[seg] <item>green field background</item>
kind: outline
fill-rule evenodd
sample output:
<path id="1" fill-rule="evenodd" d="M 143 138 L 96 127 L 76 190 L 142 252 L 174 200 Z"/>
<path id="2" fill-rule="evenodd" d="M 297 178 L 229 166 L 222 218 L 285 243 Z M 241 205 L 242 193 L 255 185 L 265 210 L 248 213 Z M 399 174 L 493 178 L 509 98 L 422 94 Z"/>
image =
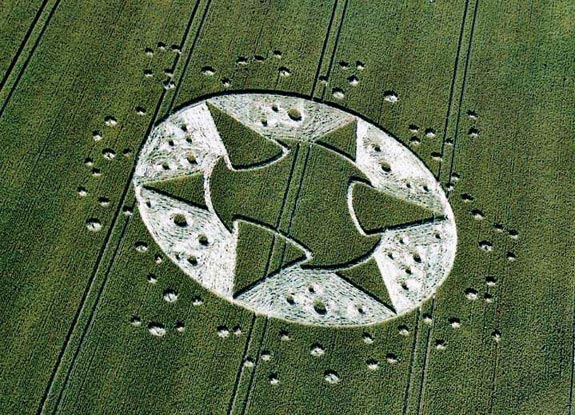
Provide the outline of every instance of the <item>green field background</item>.
<path id="1" fill-rule="evenodd" d="M 573 246 L 575 206 L 575 3 L 571 0 L 397 0 L 381 1 L 347 0 L 138 1 L 4 0 L 0 5 L 0 414 L 384 414 L 477 414 L 574 415 L 575 250 Z M 297 94 L 345 108 L 380 126 L 411 148 L 447 188 L 458 228 L 458 250 L 453 272 L 434 297 L 414 312 L 375 326 L 349 329 L 312 328 L 258 316 L 220 300 L 188 278 L 156 247 L 137 212 L 131 180 L 137 153 L 152 127 L 176 109 L 207 94 L 247 90 L 269 90 Z M 149 323 L 165 324 L 168 332 L 162 339 L 149 335 Z M 104 224 L 101 232 L 88 232 L 85 221 L 96 217 Z M 171 305 L 161 298 L 167 288 L 178 291 L 179 300 Z M 342 381 L 331 385 L 324 380 L 325 371 L 336 371 Z M 318 343 L 326 352 L 320 359 L 309 353 Z M 394 105 L 383 99 L 392 91 L 400 97 Z M 114 128 L 103 123 L 111 115 L 119 122 Z M 494 248 L 487 253 L 478 246 L 487 240 Z M 113 161 L 102 156 L 108 149 L 116 152 Z M 378 370 L 368 370 L 367 362 L 379 361 Z M 344 99 L 333 98 L 334 89 L 344 91 Z M 217 335 L 223 326 L 231 332 L 226 338 Z M 143 322 L 140 328 L 129 323 L 135 316 Z M 347 81 L 354 74 L 360 81 L 355 87 Z M 100 205 L 99 198 L 109 198 L 109 206 Z M 243 367 L 247 358 L 256 365 Z"/>

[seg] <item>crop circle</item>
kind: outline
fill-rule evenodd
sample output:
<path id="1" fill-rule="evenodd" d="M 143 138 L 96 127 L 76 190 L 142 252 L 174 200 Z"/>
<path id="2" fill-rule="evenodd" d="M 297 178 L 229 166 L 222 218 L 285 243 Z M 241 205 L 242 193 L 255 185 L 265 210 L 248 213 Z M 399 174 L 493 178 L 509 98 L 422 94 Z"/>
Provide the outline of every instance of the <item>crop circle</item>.
<path id="1" fill-rule="evenodd" d="M 304 324 L 328 326 L 348 326 L 374 324 L 411 311 L 432 296 L 451 271 L 455 255 L 457 239 L 454 217 L 446 195 L 434 176 L 418 157 L 391 135 L 360 117 L 337 108 L 300 97 L 261 93 L 235 93 L 206 98 L 181 109 L 160 123 L 149 136 L 138 158 L 134 181 L 140 214 L 155 241 L 169 258 L 186 274 L 212 292 L 236 304 L 258 313 Z"/>

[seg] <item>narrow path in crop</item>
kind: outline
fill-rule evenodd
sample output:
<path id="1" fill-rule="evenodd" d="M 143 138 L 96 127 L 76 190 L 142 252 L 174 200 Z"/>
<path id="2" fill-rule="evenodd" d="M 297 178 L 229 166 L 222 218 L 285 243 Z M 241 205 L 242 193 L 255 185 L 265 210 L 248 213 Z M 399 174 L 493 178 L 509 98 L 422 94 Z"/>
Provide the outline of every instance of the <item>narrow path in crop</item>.
<path id="1" fill-rule="evenodd" d="M 275 228 L 280 230 L 285 216 L 286 205 L 290 199 L 290 195 L 295 187 L 296 193 L 296 199 L 299 192 L 299 187 L 305 170 L 305 166 L 309 152 L 306 148 L 302 148 L 302 144 L 298 143 L 296 147 L 291 150 L 295 152 L 294 160 L 290 168 L 287 185 L 276 221 Z M 234 387 L 235 392 L 232 396 L 228 414 L 236 414 L 234 413 L 244 414 L 248 409 L 255 383 L 260 359 L 261 349 L 267 333 L 267 317 L 259 317 L 265 319 L 265 323 L 264 328 L 260 334 L 259 345 L 255 352 L 256 356 L 254 369 L 249 372 L 247 376 L 247 390 L 243 399 L 237 407 L 235 403 L 238 399 L 237 392 L 241 389 L 239 385 Z M 274 256 L 279 238 L 274 235 L 273 241 L 266 261 L 265 274 L 267 275 L 272 263 L 274 263 Z M 305 160 L 303 169 L 298 170 L 297 166 L 302 163 L 302 157 Z M 239 375 L 238 381 L 242 382 L 243 376 Z M 306 154 L 300 155 L 300 150 Z M 279 255 L 283 258 L 284 252 Z M 243 367 L 240 371 L 246 371 Z M 297 182 L 298 186 L 293 185 Z M 282 259 L 280 259 L 280 264 L 282 263 Z M 295 174 L 297 170 L 299 174 Z"/>
<path id="2" fill-rule="evenodd" d="M 264 330 L 259 334 L 258 346 L 256 350 L 252 351 L 249 347 L 244 350 L 243 358 L 239 363 L 238 375 L 236 379 L 236 384 L 234 385 L 227 414 L 244 413 L 247 409 L 253 387 L 253 383 L 256 376 L 262 345 L 267 333 L 267 317 L 262 316 L 258 316 L 253 324 L 258 323 L 265 318 Z M 290 191 L 293 186 L 294 178 L 294 172 L 301 157 L 298 157 L 300 146 L 299 144 L 293 150 L 296 154 L 289 173 L 287 185 L 275 226 L 277 230 L 281 225 L 283 215 Z M 255 367 L 247 373 L 247 391 L 237 407 L 238 395 L 244 388 L 239 387 L 241 382 L 243 385 L 244 373 L 248 369 L 244 364 L 245 360 L 249 354 L 255 354 L 256 356 L 254 363 Z M 273 242 L 267 258 L 265 269 L 265 276 L 269 273 L 270 266 L 273 262 L 273 257 L 276 250 L 276 241 L 279 239 L 274 236 Z M 247 342 L 251 342 L 251 337 Z M 250 328 L 250 335 L 252 330 Z"/>
<path id="3" fill-rule="evenodd" d="M 85 303 L 87 301 L 92 284 L 99 265 L 102 260 L 105 249 L 101 249 L 97 256 L 95 264 L 87 285 L 83 293 L 77 310 L 64 340 L 64 343 L 57 357 L 56 362 L 53 368 L 48 382 L 37 409 L 37 414 L 44 413 L 47 403 L 47 399 L 51 394 L 55 379 L 64 358 L 68 346 L 76 328 Z M 113 227 L 111 226 L 108 230 L 104 240 L 104 247 L 111 237 L 113 232 Z M 39 153 L 34 165 L 40 160 L 41 156 L 48 144 L 46 142 Z M 123 7 L 119 7 L 116 18 L 117 21 L 123 10 Z M 117 28 L 117 27 L 115 25 L 111 31 L 112 36 Z M 79 80 L 76 78 L 73 85 Z M 119 210 L 121 205 L 119 205 L 117 211 Z M 55 128 L 56 124 L 55 122 L 53 129 Z"/>
<path id="4" fill-rule="evenodd" d="M 290 172 L 290 183 L 283 202 L 280 214 L 280 222 L 277 227 L 287 235 L 289 235 L 299 200 L 299 196 L 306 173 L 312 145 L 302 143 L 297 146 L 298 151 L 301 148 L 303 155 L 296 159 Z M 348 0 L 345 0 L 337 26 L 333 48 L 325 76 L 329 77 L 336 54 L 340 35 L 344 20 L 348 3 Z M 294 178 L 298 185 L 294 188 L 291 182 L 295 167 L 302 163 L 301 171 L 298 171 L 298 176 Z M 326 46 L 329 42 L 324 41 L 324 46 L 316 74 L 317 75 L 321 70 L 322 63 L 325 57 Z M 334 21 L 334 14 L 332 14 L 326 37 L 326 40 L 332 36 L 331 32 Z M 317 84 L 317 78 L 315 78 L 311 95 L 311 99 L 315 95 Z M 279 264 L 281 264 L 285 255 L 286 246 L 283 247 Z M 289 206 L 285 216 L 283 211 L 286 203 L 289 199 Z M 320 102 L 324 102 L 325 87 L 321 95 Z M 274 251 L 275 243 L 277 238 L 274 238 L 274 243 L 271 250 L 270 257 Z M 333 11 L 337 11 L 337 0 Z M 292 191 L 296 193 L 290 198 Z M 284 216 L 288 223 L 284 223 Z"/>
<path id="5" fill-rule="evenodd" d="M 70 377 L 73 372 L 77 359 L 82 349 L 86 336 L 90 331 L 92 324 L 94 315 L 99 306 L 102 293 L 106 285 L 110 271 L 115 261 L 110 261 L 105 272 L 104 280 L 98 289 L 95 295 L 95 300 L 89 310 L 88 322 L 85 328 L 81 333 L 78 343 L 73 353 L 70 363 L 68 364 L 65 376 L 57 396 L 52 413 L 57 413 L 60 408 L 68 383 Z M 128 218 L 122 226 L 120 234 L 120 243 L 117 244 L 114 250 L 112 258 L 115 258 L 122 247 L 125 234 L 130 221 Z M 49 397 L 50 392 L 55 393 L 55 391 L 53 390 L 48 393 Z M 63 353 L 66 353 L 65 348 Z"/>
<path id="6" fill-rule="evenodd" d="M 408 410 L 408 406 L 410 393 L 411 382 L 413 374 L 413 368 L 416 357 L 416 349 L 418 342 L 419 331 L 419 327 L 421 315 L 421 307 L 417 309 L 415 318 L 414 325 L 413 341 L 411 347 L 410 359 L 407 379 L 406 380 L 406 386 L 403 400 L 403 404 L 402 415 L 406 415 Z"/>
<path id="7" fill-rule="evenodd" d="M 336 57 L 339 44 L 340 37 L 348 6 L 349 0 L 345 0 L 339 21 L 339 23 L 335 37 L 333 48 L 329 62 L 329 63 L 325 77 L 328 81 L 330 77 L 333 69 L 335 57 Z M 325 94 L 327 89 L 327 85 L 326 84 L 322 90 L 321 99 L 322 103 L 325 98 Z"/>
<path id="8" fill-rule="evenodd" d="M 79 342 L 71 362 L 68 367 L 64 383 L 60 390 L 54 412 L 55 414 L 59 408 L 67 383 L 75 365 L 75 363 L 82 349 L 84 340 L 91 329 L 97 311 L 112 268 L 118 253 L 124 242 L 124 237 L 131 219 L 129 217 L 122 226 L 118 240 L 103 276 L 102 281 L 94 298 L 94 303 L 87 318 L 85 328 L 82 332 Z M 163 114 L 161 111 L 162 105 L 165 101 L 170 91 L 163 89 L 154 111 L 153 115 L 141 142 L 138 150 L 136 154 L 140 152 L 141 148 L 157 122 Z M 110 227 L 110 231 L 116 228 L 123 207 L 129 199 L 129 190 L 135 170 L 135 164 L 131 171 L 115 213 Z M 190 32 L 200 4 L 202 0 L 198 0 L 195 4 L 187 24 L 180 44 L 183 51 L 188 43 Z M 208 0 L 200 25 L 196 34 L 200 32 L 203 25 L 205 16 L 212 0 Z M 177 68 L 181 55 L 176 54 L 172 68 Z M 96 274 L 93 276 L 93 280 L 100 280 L 97 276 L 102 260 L 97 266 Z M 186 64 L 188 64 L 194 49 L 190 47 Z M 114 244 L 105 242 L 103 252 L 107 251 L 108 247 Z M 135 200 L 130 200 L 131 208 L 133 212 L 135 208 Z M 182 81 L 184 77 L 179 77 L 178 86 Z"/>
<path id="9" fill-rule="evenodd" d="M 318 64 L 311 90 L 310 95 L 313 99 L 315 93 L 321 72 L 322 68 L 323 61 L 328 45 L 333 24 L 335 19 L 338 6 L 339 0 L 335 0 L 334 3 L 329 23 L 320 54 L 319 64 Z"/>
<path id="10" fill-rule="evenodd" d="M 32 35 L 32 34 L 45 10 L 47 5 L 51 0 L 44 0 L 40 6 L 21 42 L 6 71 L 0 83 L 0 95 L 8 79 L 11 75 L 15 67 L 17 62 L 29 41 Z"/>
<path id="11" fill-rule="evenodd" d="M 494 415 L 494 406 L 497 390 L 496 380 L 499 367 L 500 351 L 500 345 L 498 341 L 494 341 L 491 333 L 484 333 L 485 342 L 493 341 L 493 351 L 491 355 L 492 361 L 492 369 L 489 382 L 489 414 Z M 495 299 L 495 305 L 493 315 L 494 327 L 497 327 L 501 308 L 501 302 L 499 297 L 503 297 L 504 281 L 510 276 L 508 266 L 505 271 L 505 277 L 503 277 L 503 272 L 498 272 L 497 275 L 498 295 Z M 492 269 L 494 258 L 492 257 L 489 262 L 487 275 L 492 275 Z M 507 215 L 507 219 L 509 219 L 511 207 L 507 206 L 506 211 Z M 486 328 L 486 324 L 485 311 L 484 318 L 484 322 L 483 327 Z M 507 242 L 504 251 L 508 251 L 508 244 Z M 492 338 L 485 338 L 487 336 Z"/>
<path id="12" fill-rule="evenodd" d="M 459 125 L 461 117 L 463 100 L 465 94 L 468 71 L 469 69 L 474 35 L 479 8 L 480 0 L 476 0 L 473 15 L 469 40 L 467 47 L 463 76 L 462 85 L 460 89 L 460 92 L 458 104 L 458 109 L 453 140 L 453 148 L 451 157 L 448 177 L 450 177 L 453 172 L 455 163 L 456 149 L 457 140 L 459 135 Z"/>
<path id="13" fill-rule="evenodd" d="M 191 45 L 190 44 L 190 49 L 182 70 L 179 80 L 176 85 L 174 93 L 169 105 L 169 110 L 173 109 L 182 85 L 188 72 L 188 69 L 192 56 L 205 23 L 206 18 L 211 4 L 211 0 L 207 0 L 207 3 L 203 10 L 200 22 Z M 184 36 L 184 42 L 187 42 L 187 37 L 201 0 L 197 0 L 191 15 L 189 23 Z M 176 60 L 173 66 L 173 70 L 175 71 L 178 61 Z M 183 42 L 182 48 L 185 46 Z"/>
<path id="14" fill-rule="evenodd" d="M 241 410 L 239 413 L 242 415 L 246 414 L 249 407 L 255 385 L 255 381 L 257 378 L 257 373 L 260 365 L 259 364 L 261 357 L 262 347 L 268 332 L 269 316 L 256 316 L 256 323 L 259 319 L 260 324 L 263 324 L 263 328 L 259 340 L 257 350 L 257 355 L 255 359 L 255 365 L 251 374 L 248 381 L 247 388 L 247 392 L 245 398 L 241 403 Z"/>
<path id="15" fill-rule="evenodd" d="M 250 333 L 246 343 L 242 357 L 238 364 L 236 379 L 233 386 L 226 414 L 243 414 L 247 409 L 251 394 L 253 389 L 261 354 L 261 348 L 267 334 L 268 318 L 265 316 L 259 316 L 255 314 L 250 327 Z M 269 14 L 271 8 L 267 8 L 252 50 L 252 56 L 256 54 L 259 48 L 263 32 L 266 25 L 265 17 Z M 288 184 L 277 219 L 276 228 L 279 224 L 287 197 L 287 191 L 292 180 L 297 158 L 297 155 L 292 164 L 288 178 Z M 266 261 L 265 273 L 266 275 L 272 262 L 272 258 L 275 248 L 276 238 L 274 237 L 268 257 Z M 229 82 L 235 82 L 239 69 L 237 64 Z M 276 89 L 280 80 L 279 75 L 276 78 L 273 89 Z M 245 87 L 246 77 L 242 80 L 241 88 Z M 291 151 L 299 152 L 299 146 Z M 252 344 L 256 341 L 257 345 L 254 350 Z M 264 325 L 260 332 L 259 326 Z M 249 366 L 251 362 L 254 366 Z"/>
<path id="16" fill-rule="evenodd" d="M 464 66 L 463 78 L 458 100 L 458 109 L 455 123 L 452 150 L 448 172 L 447 181 L 451 177 L 454 171 L 457 152 L 456 146 L 460 133 L 460 124 L 463 108 L 462 109 L 468 78 L 468 73 L 470 65 L 474 37 L 477 18 L 479 11 L 480 0 L 476 0 L 474 8 L 471 26 L 470 37 L 467 48 Z M 493 340 L 491 333 L 485 335 L 485 342 L 494 341 L 493 351 L 491 357 L 492 370 L 489 382 L 489 389 L 490 393 L 489 400 L 489 413 L 493 415 L 495 402 L 497 391 L 497 384 L 496 380 L 499 367 L 500 353 L 500 346 L 499 342 Z M 506 277 L 509 277 L 509 270 L 507 267 L 505 271 L 501 270 L 497 273 L 499 297 L 503 295 L 504 283 L 506 278 L 502 278 L 504 272 Z M 500 308 L 500 301 L 496 299 L 496 304 L 494 308 L 493 326 L 498 327 Z M 493 259 L 491 259 L 488 268 L 488 275 L 491 275 L 491 268 Z M 509 220 L 510 207 L 507 207 L 507 215 Z M 512 174 L 512 172 L 508 171 L 504 174 Z M 476 240 L 480 241 L 480 234 Z M 507 251 L 507 245 L 504 250 Z M 486 327 L 484 323 L 483 327 Z"/>
<path id="17" fill-rule="evenodd" d="M 64 341 L 64 345 L 61 349 L 40 403 L 40 405 L 37 410 L 38 413 L 44 413 L 47 405 L 47 400 L 51 395 L 56 377 L 65 358 L 67 349 L 79 323 L 79 319 L 85 307 L 84 307 L 89 298 L 92 282 L 99 265 L 102 261 L 105 250 L 103 248 L 99 253 L 88 284 L 85 289 L 81 298 L 80 302 Z M 118 20 L 124 9 L 126 3 L 125 0 L 117 10 L 117 16 L 116 21 Z M 112 235 L 114 227 L 110 227 L 104 240 L 106 245 Z M 47 141 L 39 153 L 36 162 L 40 159 L 45 150 L 49 146 Z M 113 36 L 117 29 L 117 24 L 111 28 L 111 36 Z M 75 78 L 72 90 L 76 90 L 76 84 L 80 78 Z M 52 132 L 58 123 L 55 122 L 53 127 L 49 136 L 53 136 Z M 120 204 L 117 209 L 116 214 L 120 210 Z M 101 56 L 97 61 L 99 63 L 101 60 Z"/>
<path id="18" fill-rule="evenodd" d="M 483 346 L 488 347 L 489 342 L 492 341 L 491 334 L 486 333 L 484 328 L 486 328 L 495 324 L 490 323 L 490 316 L 496 323 L 500 310 L 500 297 L 504 279 L 502 277 L 502 273 L 496 273 L 498 286 L 500 286 L 499 290 L 499 295 L 494 297 L 493 314 L 491 317 L 489 311 L 490 307 L 485 303 L 483 307 L 483 320 L 482 325 L 484 332 L 482 338 Z M 495 381 L 498 368 L 499 358 L 499 343 L 495 342 L 494 346 L 494 351 L 491 356 L 492 358 L 492 368 L 489 383 L 489 390 L 491 391 L 491 395 L 489 398 L 489 413 L 493 414 L 493 408 L 495 389 Z M 493 275 L 493 269 L 495 260 L 494 256 L 490 256 L 488 262 L 486 271 L 483 275 L 488 276 Z M 486 292 L 491 294 L 491 290 L 488 285 Z M 494 231 L 491 230 L 490 237 L 494 237 Z M 477 240 L 480 240 L 480 230 Z M 507 212 L 509 215 L 509 207 L 507 207 Z"/>
<path id="19" fill-rule="evenodd" d="M 443 155 L 445 151 L 446 140 L 448 137 L 448 133 L 449 123 L 451 116 L 453 101 L 455 94 L 457 77 L 461 52 L 464 36 L 469 5 L 470 0 L 466 0 L 463 13 L 462 20 L 455 57 L 449 95 L 447 110 L 444 123 L 442 141 L 440 153 Z M 441 179 L 442 163 L 439 163 L 438 170 L 436 177 L 437 181 Z"/>
<path id="20" fill-rule="evenodd" d="M 453 130 L 453 142 L 451 146 L 451 161 L 448 176 L 443 180 L 450 183 L 453 172 L 453 164 L 456 152 L 456 147 L 457 137 L 459 133 L 459 125 L 462 113 L 463 98 L 466 90 L 466 85 L 468 77 L 472 48 L 478 13 L 480 0 L 475 0 L 469 33 L 467 43 L 467 47 L 465 53 L 465 60 L 461 84 L 459 88 L 459 98 L 457 106 L 457 115 L 454 129 Z M 422 390 L 420 396 L 420 408 L 423 407 L 426 380 L 424 376 L 424 381 L 422 384 Z M 444 154 L 446 141 L 448 138 L 446 129 L 441 151 L 442 157 L 445 160 Z M 440 163 L 438 176 L 438 180 L 441 180 L 441 170 L 443 163 Z M 466 16 L 468 13 L 469 7 L 466 3 Z M 458 54 L 461 52 L 461 43 L 458 48 Z M 450 197 L 450 193 L 448 190 L 447 194 L 448 200 Z"/>
<path id="21" fill-rule="evenodd" d="M 469 59 L 479 0 L 476 0 L 472 17 L 470 14 L 470 3 L 474 0 L 466 0 L 463 10 L 461 24 L 455 56 L 443 132 L 441 148 L 442 157 L 444 157 L 451 131 L 450 124 L 455 123 L 453 134 L 457 133 L 461 111 L 462 100 L 469 64 Z M 422 311 L 420 307 L 416 321 L 416 331 L 411 353 L 409 372 L 404 399 L 403 415 L 412 412 L 410 402 L 414 398 L 413 411 L 418 414 L 423 413 L 428 370 L 433 333 L 433 322 L 425 338 L 425 349 L 423 353 L 417 391 L 412 390 L 417 370 L 414 366 L 417 362 L 417 349 L 421 339 L 418 327 L 421 323 L 420 315 Z M 429 317 L 433 320 L 435 308 L 435 299 L 432 297 Z M 436 175 L 437 180 L 442 181 L 442 163 L 440 163 Z M 459 90 L 459 99 L 456 107 L 454 100 Z M 448 182 L 451 174 L 451 169 L 449 175 L 444 181 Z M 460 66 L 464 60 L 464 67 Z M 417 393 L 415 397 L 410 395 Z M 455 154 L 453 149 L 451 155 Z"/>
<path id="22" fill-rule="evenodd" d="M 453 101 L 457 87 L 463 91 L 467 72 L 467 63 L 463 75 L 462 86 L 457 85 L 457 79 L 461 69 L 459 68 L 466 31 L 470 30 L 469 41 L 466 55 L 466 61 L 468 63 L 469 52 L 471 45 L 475 23 L 476 13 L 474 13 L 471 29 L 467 28 L 470 0 L 466 0 L 463 12 L 461 26 L 456 51 L 446 115 L 444 125 L 440 155 L 444 156 L 447 142 L 449 138 L 449 126 L 453 109 Z M 428 331 L 425 348 L 424 358 L 421 372 L 421 376 L 417 398 L 417 405 L 416 410 L 418 415 L 423 411 L 427 377 L 427 370 L 429 363 L 431 346 L 431 342 L 433 334 L 433 322 Z M 433 320 L 435 309 L 435 297 L 432 297 L 430 316 Z M 439 163 L 436 179 L 441 182 L 441 175 L 443 163 Z M 461 98 L 458 107 L 458 118 L 461 110 Z M 457 132 L 458 120 L 454 132 Z M 478 0 L 476 0 L 476 4 L 475 9 L 477 9 Z M 450 180 L 449 175 L 446 181 Z"/>
<path id="23" fill-rule="evenodd" d="M 496 344 L 495 349 L 495 359 L 492 372 L 490 381 L 491 385 L 491 393 L 489 407 L 489 414 L 492 415 L 494 414 L 494 405 L 496 394 L 496 379 L 499 361 L 499 344 Z"/>
<path id="24" fill-rule="evenodd" d="M 418 398 L 417 413 L 418 415 L 422 412 L 423 408 L 425 388 L 426 378 L 427 373 L 428 363 L 430 359 L 431 341 L 433 336 L 433 332 L 434 324 L 432 323 L 428 330 L 426 342 L 425 351 L 421 376 L 418 394 Z M 433 319 L 435 308 L 435 297 L 433 297 L 431 303 L 431 308 L 430 315 Z"/>
<path id="25" fill-rule="evenodd" d="M 35 18 L 21 45 L 16 55 L 12 61 L 0 85 L 0 98 L 2 102 L 0 109 L 0 120 L 8 104 L 19 84 L 25 71 L 35 52 L 61 1 L 62 0 L 55 0 L 50 10 L 46 7 L 49 1 L 45 1 Z M 26 54 L 26 58 L 19 69 L 15 68 L 19 65 L 19 62 Z M 10 89 L 5 94 L 5 86 Z M 41 29 L 38 28 L 41 24 Z M 44 20 L 43 24 L 40 22 Z"/>
<path id="26" fill-rule="evenodd" d="M 55 379 L 61 370 L 67 370 L 52 413 L 57 411 L 64 395 L 66 385 L 83 344 L 84 339 L 92 324 L 95 312 L 98 307 L 102 293 L 105 287 L 109 273 L 116 255 L 121 247 L 129 219 L 125 222 L 120 231 L 119 238 L 114 238 L 116 226 L 121 215 L 122 208 L 127 202 L 135 165 L 130 173 L 118 204 L 114 213 L 113 218 L 96 261 L 95 265 L 65 340 L 38 408 L 37 414 L 46 413 L 48 398 L 54 394 Z M 66 369 L 63 368 L 63 362 L 66 354 L 70 352 L 70 344 L 74 334 L 80 330 L 81 321 L 87 309 L 90 310 L 83 325 L 84 329 L 78 334 L 80 337 L 72 358 Z M 158 118 L 161 106 L 169 91 L 163 89 L 139 149 L 151 131 Z M 181 42 L 183 49 L 188 42 L 188 37 L 201 0 L 198 0 L 192 11 Z M 177 64 L 181 55 L 176 55 L 174 62 L 174 68 Z M 106 269 L 102 278 L 97 278 L 104 267 Z M 90 308 L 87 304 L 89 300 L 94 303 Z M 106 258 L 108 266 L 103 266 Z M 192 54 L 193 50 L 191 47 L 188 53 Z M 111 257 L 107 258 L 109 252 L 112 252 Z M 210 0 L 205 9 L 209 7 Z M 91 294 L 96 291 L 95 295 Z"/>
<path id="27" fill-rule="evenodd" d="M 49 133 L 46 137 L 54 137 L 66 114 L 63 106 L 59 111 L 57 116 L 54 119 Z M 36 170 L 39 162 L 46 157 L 46 152 L 50 147 L 50 139 L 44 141 L 43 145 L 37 153 L 32 170 Z M 80 84 L 83 80 L 83 78 L 79 76 L 75 76 L 70 91 L 82 91 L 82 88 Z M 78 95 L 82 97 L 79 107 L 84 107 L 93 97 L 85 94 L 84 92 L 80 92 Z M 115 22 L 119 19 L 123 12 L 126 5 L 126 0 L 122 0 L 121 6 L 117 8 L 117 12 Z M 110 40 L 114 37 L 117 32 L 117 24 L 114 24 L 110 29 Z M 101 54 L 96 61 L 98 65 L 100 65 L 105 55 Z M 116 137 L 122 133 L 122 126 L 118 130 Z M 132 109 L 131 108 L 126 111 L 126 114 L 131 113 Z M 103 20 L 99 21 L 95 21 L 95 23 L 103 24 Z M 94 143 L 93 148 L 97 145 Z"/>
<path id="28" fill-rule="evenodd" d="M 242 359 L 239 364 L 234 383 L 231 396 L 226 413 L 227 415 L 231 414 L 235 406 L 236 396 L 240 382 L 246 368 L 246 364 L 248 355 L 252 341 L 252 336 L 253 330 L 257 315 L 254 313 L 250 322 L 250 326 L 244 348 L 242 355 Z"/>
<path id="29" fill-rule="evenodd" d="M 297 209 L 297 203 L 309 158 L 310 150 L 309 145 L 302 148 L 302 144 L 298 144 L 297 148 L 291 150 L 300 152 L 300 148 L 303 154 L 295 158 L 296 162 L 293 163 L 290 170 L 288 188 L 282 203 L 281 210 L 278 219 L 277 227 L 281 226 L 286 228 L 286 233 L 288 233 L 292 223 L 294 214 Z M 317 92 L 318 83 L 325 61 L 326 53 L 329 48 L 330 42 L 334 35 L 333 31 L 336 24 L 337 26 L 337 32 L 329 61 L 328 74 L 335 57 L 337 42 L 342 27 L 348 0 L 346 0 L 342 11 L 338 10 L 339 0 L 335 0 L 321 51 L 317 69 L 315 73 L 314 79 L 310 93 L 310 98 L 313 99 Z M 248 380 L 247 393 L 242 403 L 240 413 L 234 410 L 234 404 L 230 405 L 230 409 L 228 414 L 237 413 L 244 415 L 249 409 L 257 377 L 259 358 L 262 352 L 261 348 L 267 334 L 267 328 L 268 318 L 265 316 L 265 324 L 261 336 L 254 367 Z M 267 269 L 272 261 L 277 239 L 275 236 L 268 258 Z M 294 177 L 295 168 L 302 163 L 302 168 L 298 170 L 298 177 Z M 237 400 L 237 396 L 232 396 L 232 403 Z M 285 254 L 285 250 L 280 253 L 282 260 Z M 285 215 L 286 204 L 290 205 Z M 288 222 L 282 226 L 284 219 Z M 295 192 L 292 198 L 289 195 Z M 240 387 L 235 387 L 236 392 Z M 323 101 L 323 95 L 320 101 Z"/>

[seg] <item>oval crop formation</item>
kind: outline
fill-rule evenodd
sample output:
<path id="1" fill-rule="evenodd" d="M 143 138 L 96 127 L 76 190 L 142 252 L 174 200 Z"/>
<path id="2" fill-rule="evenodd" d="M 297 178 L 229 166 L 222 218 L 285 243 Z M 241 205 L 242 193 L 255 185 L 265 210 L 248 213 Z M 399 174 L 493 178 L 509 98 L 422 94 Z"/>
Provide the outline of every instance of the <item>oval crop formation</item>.
<path id="1" fill-rule="evenodd" d="M 145 223 L 158 245 L 185 273 L 211 291 L 258 313 L 298 322 L 322 325 L 361 325 L 379 322 L 412 310 L 432 295 L 450 271 L 455 256 L 456 234 L 453 214 L 445 194 L 432 174 L 414 154 L 391 136 L 360 118 L 329 106 L 300 98 L 270 94 L 234 94 L 211 98 L 178 111 L 155 128 L 140 154 L 134 179 L 139 209 Z"/>
<path id="2" fill-rule="evenodd" d="M 385 0 L 252 0 L 128 1 L 0 0 L 0 286 L 0 414 L 381 415 L 575 415 L 575 145 L 575 0 Z"/>

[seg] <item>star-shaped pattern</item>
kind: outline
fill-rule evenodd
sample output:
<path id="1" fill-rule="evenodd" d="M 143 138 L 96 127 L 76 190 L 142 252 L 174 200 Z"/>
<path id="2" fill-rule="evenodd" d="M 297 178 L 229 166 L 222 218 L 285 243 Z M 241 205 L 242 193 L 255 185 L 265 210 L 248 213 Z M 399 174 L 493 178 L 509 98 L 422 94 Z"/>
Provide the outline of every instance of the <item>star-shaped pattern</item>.
<path id="1" fill-rule="evenodd" d="M 222 158 L 217 162 L 209 178 L 202 173 L 189 174 L 145 184 L 147 188 L 197 207 L 208 209 L 204 193 L 205 181 L 210 179 L 211 201 L 215 212 L 229 230 L 238 230 L 236 266 L 232 294 L 237 298 L 291 265 L 297 264 L 303 268 L 332 269 L 345 281 L 393 311 L 394 306 L 378 265 L 372 256 L 384 232 L 388 229 L 436 220 L 436 212 L 393 196 L 374 188 L 364 174 L 355 166 L 357 123 L 355 119 L 316 137 L 311 141 L 301 142 L 292 138 L 271 140 L 247 126 L 216 106 L 208 103 L 208 108 L 227 152 L 229 164 Z M 353 202 L 352 215 L 348 205 L 350 196 Z M 313 227 L 318 227 L 320 231 L 314 232 Z"/>

